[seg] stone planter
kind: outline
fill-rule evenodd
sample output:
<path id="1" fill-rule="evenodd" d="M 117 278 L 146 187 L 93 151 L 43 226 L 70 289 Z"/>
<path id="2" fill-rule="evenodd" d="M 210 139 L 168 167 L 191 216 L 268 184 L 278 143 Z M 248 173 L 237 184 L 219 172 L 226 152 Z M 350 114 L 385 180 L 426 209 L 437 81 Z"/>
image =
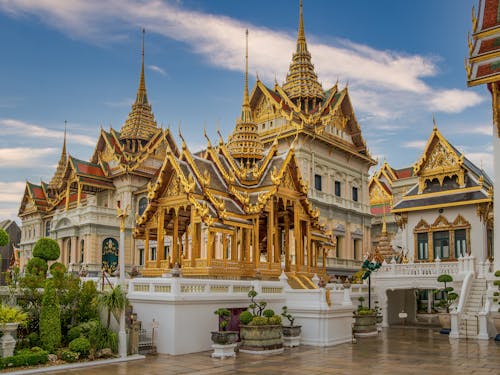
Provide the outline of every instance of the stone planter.
<path id="1" fill-rule="evenodd" d="M 300 345 L 301 326 L 284 326 L 282 327 L 283 335 L 283 345 L 286 347 L 295 347 Z"/>
<path id="2" fill-rule="evenodd" d="M 496 334 L 495 341 L 500 341 L 500 313 L 496 312 L 498 313 L 493 313 L 491 314 L 492 316 L 493 323 L 496 330 Z"/>
<path id="3" fill-rule="evenodd" d="M 451 317 L 449 313 L 439 313 L 438 316 L 440 324 L 442 329 L 441 332 L 443 333 L 447 333 L 445 332 L 446 330 L 448 334 L 451 329 Z"/>
<path id="4" fill-rule="evenodd" d="M 283 352 L 283 348 L 282 325 L 264 325 L 258 326 L 244 325 L 240 325 L 240 334 L 241 342 L 240 351 L 242 352 L 254 354 L 274 354 Z"/>
<path id="5" fill-rule="evenodd" d="M 355 321 L 353 327 L 353 333 L 355 337 L 359 337 L 374 336 L 378 334 L 377 325 L 377 318 L 376 314 L 366 314 L 362 315 L 354 314 L 354 319 Z"/>
<path id="6" fill-rule="evenodd" d="M 238 332 L 236 331 L 212 331 L 211 334 L 211 338 L 214 344 L 224 345 L 229 344 L 234 344 L 238 339 Z"/>
<path id="7" fill-rule="evenodd" d="M 4 334 L 0 340 L 0 353 L 2 357 L 9 357 L 13 355 L 14 349 L 16 344 L 16 340 L 12 337 L 12 333 L 16 331 L 19 323 L 5 323 L 0 325 L 0 331 Z"/>

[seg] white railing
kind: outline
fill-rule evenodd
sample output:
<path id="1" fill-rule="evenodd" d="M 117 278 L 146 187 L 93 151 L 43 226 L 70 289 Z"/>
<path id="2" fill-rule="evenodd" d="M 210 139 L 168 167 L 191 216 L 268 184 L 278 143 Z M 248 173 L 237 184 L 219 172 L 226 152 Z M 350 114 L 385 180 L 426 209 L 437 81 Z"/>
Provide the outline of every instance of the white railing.
<path id="1" fill-rule="evenodd" d="M 436 277 L 442 274 L 457 275 L 462 274 L 473 273 L 476 271 L 475 266 L 475 258 L 471 256 L 466 256 L 468 257 L 460 258 L 454 262 L 444 262 L 437 260 L 433 262 L 425 263 L 392 264 L 385 264 L 376 272 L 372 274 L 372 278 L 384 278 L 393 276 L 430 277 Z"/>
<path id="2" fill-rule="evenodd" d="M 199 279 L 177 278 L 137 278 L 129 280 L 129 297 L 138 297 L 146 295 L 165 296 L 180 296 L 184 297 L 191 296 L 220 296 L 224 295 L 228 296 L 247 297 L 249 291 L 253 289 L 260 295 L 272 296 L 273 295 L 279 296 L 283 295 L 285 289 L 285 285 L 282 281 L 240 280 L 219 280 Z"/>
<path id="3" fill-rule="evenodd" d="M 360 269 L 363 262 L 363 261 L 351 259 L 336 258 L 328 257 L 326 259 L 326 267 L 337 268 L 345 268 Z"/>

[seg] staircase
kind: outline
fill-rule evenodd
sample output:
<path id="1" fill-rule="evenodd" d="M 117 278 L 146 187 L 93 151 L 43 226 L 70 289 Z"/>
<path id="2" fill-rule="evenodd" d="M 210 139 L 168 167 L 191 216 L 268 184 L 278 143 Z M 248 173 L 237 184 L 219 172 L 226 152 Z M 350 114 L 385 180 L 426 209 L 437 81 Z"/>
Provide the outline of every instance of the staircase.
<path id="1" fill-rule="evenodd" d="M 459 330 L 459 338 L 475 338 L 479 332 L 479 327 L 478 314 L 482 309 L 485 302 L 485 298 L 487 289 L 487 286 L 484 280 L 474 279 L 472 282 L 467 300 L 463 309 Z"/>

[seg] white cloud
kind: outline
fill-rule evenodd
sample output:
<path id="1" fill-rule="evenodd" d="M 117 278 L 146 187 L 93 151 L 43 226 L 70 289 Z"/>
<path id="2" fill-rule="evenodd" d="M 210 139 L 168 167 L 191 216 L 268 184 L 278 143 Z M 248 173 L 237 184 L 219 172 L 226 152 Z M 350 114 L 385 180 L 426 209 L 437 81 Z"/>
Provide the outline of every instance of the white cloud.
<path id="1" fill-rule="evenodd" d="M 403 143 L 403 147 L 410 148 L 414 148 L 419 149 L 423 151 L 427 143 L 427 141 L 425 140 L 413 140 L 415 141 L 410 141 Z"/>
<path id="2" fill-rule="evenodd" d="M 488 175 L 491 176 L 493 175 L 493 164 L 494 160 L 493 153 L 491 152 L 469 152 L 464 155 L 478 167 L 480 167 L 484 170 L 485 170 Z"/>
<path id="3" fill-rule="evenodd" d="M 7 168 L 31 168 L 36 165 L 40 165 L 40 159 L 53 154 L 59 151 L 57 148 L 39 148 L 41 149 L 22 147 L 17 148 L 4 148 L 0 149 L 0 167 Z"/>
<path id="4" fill-rule="evenodd" d="M 155 65 L 150 65 L 146 66 L 152 71 L 156 72 L 164 76 L 167 76 L 167 74 L 165 70 Z"/>
<path id="5" fill-rule="evenodd" d="M 481 103 L 485 98 L 474 92 L 455 89 L 451 89 L 449 90 L 438 90 L 433 93 L 429 101 L 430 106 L 432 110 L 440 111 L 450 113 L 457 113 Z"/>
<path id="6" fill-rule="evenodd" d="M 0 202 L 15 203 L 19 204 L 23 195 L 26 184 L 25 182 L 21 182 L 0 182 Z"/>
<path id="7" fill-rule="evenodd" d="M 148 24 L 148 31 L 187 43 L 193 51 L 204 56 L 211 64 L 231 70 L 242 71 L 244 67 L 244 29 L 249 28 L 250 71 L 258 73 L 263 81 L 272 81 L 277 77 L 285 77 L 294 47 L 296 35 L 253 25 L 226 16 L 210 14 L 184 9 L 178 2 L 174 4 L 156 0 L 144 0 L 140 2 L 129 0 L 75 0 L 62 2 L 58 0 L 0 0 L 0 10 L 13 15 L 31 14 L 39 17 L 42 21 L 71 35 L 100 43 L 106 38 L 108 42 L 121 39 L 125 30 Z M 339 78 L 343 81 L 349 81 L 358 111 L 388 119 L 398 118 L 410 111 L 421 109 L 456 113 L 480 103 L 484 98 L 474 92 L 456 89 L 434 89 L 422 79 L 438 74 L 435 57 L 376 49 L 346 40 L 338 40 L 332 45 L 318 41 L 312 35 L 308 35 L 309 47 L 320 79 L 326 87 L 330 86 Z"/>
<path id="8" fill-rule="evenodd" d="M 458 133 L 463 134 L 481 135 L 488 136 L 492 136 L 493 134 L 493 125 L 489 124 L 482 125 L 466 124 L 468 125 L 463 125 L 458 127 L 454 127 L 454 128 Z"/>
<path id="9" fill-rule="evenodd" d="M 5 118 L 0 120 L 0 128 L 2 128 L 2 133 L 6 135 L 21 135 L 24 137 L 46 138 L 57 139 L 62 139 L 64 136 L 64 131 L 53 130 L 34 124 L 32 124 L 16 119 Z M 68 139 L 75 143 L 93 147 L 95 144 L 95 140 L 88 136 L 79 134 L 72 134 L 70 129 L 68 129 Z"/>

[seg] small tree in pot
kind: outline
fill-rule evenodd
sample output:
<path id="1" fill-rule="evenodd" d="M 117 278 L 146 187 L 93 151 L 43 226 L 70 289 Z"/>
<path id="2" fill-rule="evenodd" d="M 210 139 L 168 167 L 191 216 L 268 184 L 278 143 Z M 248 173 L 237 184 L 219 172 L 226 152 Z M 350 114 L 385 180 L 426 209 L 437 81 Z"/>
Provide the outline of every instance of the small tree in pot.
<path id="1" fill-rule="evenodd" d="M 227 329 L 231 317 L 231 313 L 229 309 L 225 308 L 219 308 L 213 313 L 219 317 L 218 323 L 219 329 L 218 331 L 211 331 L 211 338 L 213 342 L 212 346 L 214 350 L 212 354 L 212 358 L 222 358 L 231 357 L 235 355 L 234 350 L 236 346 L 236 342 L 238 339 L 238 331 L 228 331 Z"/>
<path id="2" fill-rule="evenodd" d="M 451 328 L 450 308 L 457 299 L 458 298 L 458 294 L 454 292 L 454 288 L 450 286 L 447 286 L 447 284 L 453 282 L 452 276 L 447 274 L 443 274 L 437 277 L 437 281 L 444 284 L 444 287 L 440 289 L 434 291 L 434 293 L 443 293 L 443 297 L 440 301 L 439 306 L 445 309 L 446 313 L 440 313 L 439 318 L 442 328 L 441 333 L 447 334 L 450 332 Z"/>
<path id="3" fill-rule="evenodd" d="M 292 347 L 300 345 L 301 325 L 294 325 L 295 319 L 291 313 L 288 310 L 287 306 L 283 306 L 281 316 L 288 320 L 289 325 L 283 325 L 283 332 L 284 346 L 288 347 Z"/>

